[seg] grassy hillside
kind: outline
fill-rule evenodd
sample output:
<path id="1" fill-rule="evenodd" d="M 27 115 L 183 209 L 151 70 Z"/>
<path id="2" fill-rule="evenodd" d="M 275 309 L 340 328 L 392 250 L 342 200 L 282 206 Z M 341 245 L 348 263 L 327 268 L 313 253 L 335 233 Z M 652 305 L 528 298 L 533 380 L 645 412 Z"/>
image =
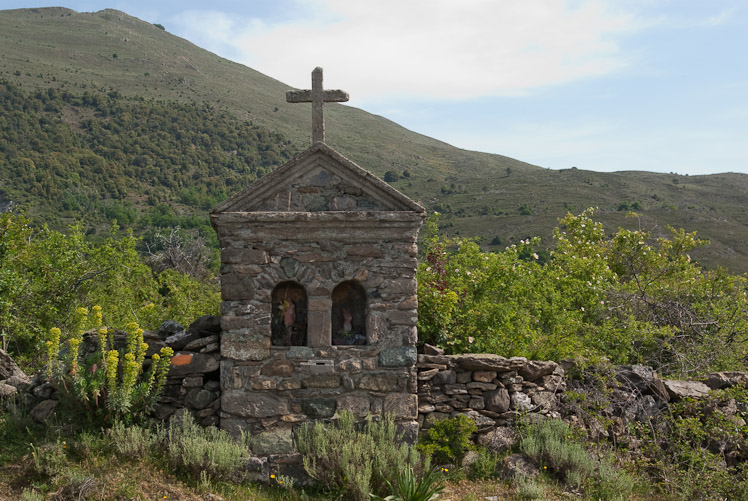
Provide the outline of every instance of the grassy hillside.
<path id="1" fill-rule="evenodd" d="M 390 170 L 394 186 L 428 206 L 443 213 L 442 224 L 449 231 L 466 236 L 482 236 L 485 245 L 499 241 L 501 246 L 538 234 L 549 244 L 551 230 L 566 211 L 579 212 L 587 206 L 600 206 L 599 218 L 613 231 L 617 225 L 642 225 L 664 231 L 667 225 L 683 227 L 711 240 L 712 244 L 695 255 L 706 266 L 724 265 L 736 272 L 748 272 L 748 175 L 730 174 L 691 177 L 638 172 L 600 173 L 578 170 L 551 171 L 506 157 L 462 150 L 407 130 L 386 119 L 345 105 L 328 105 L 326 113 L 328 143 L 361 166 L 381 176 Z M 244 66 L 225 60 L 153 25 L 113 10 L 82 14 L 63 8 L 0 11 L 0 77 L 30 93 L 47 88 L 61 89 L 72 94 L 116 92 L 119 96 L 154 100 L 167 107 L 176 102 L 183 106 L 210 107 L 208 112 L 282 135 L 290 153 L 302 150 L 311 140 L 309 105 L 286 104 L 284 94 L 289 86 Z M 624 219 L 627 207 L 642 214 L 640 221 Z M 245 183 L 235 183 L 224 187 L 228 195 Z M 199 192 L 204 180 L 198 175 L 193 181 Z M 168 197 L 178 201 L 178 195 L 169 193 Z"/>

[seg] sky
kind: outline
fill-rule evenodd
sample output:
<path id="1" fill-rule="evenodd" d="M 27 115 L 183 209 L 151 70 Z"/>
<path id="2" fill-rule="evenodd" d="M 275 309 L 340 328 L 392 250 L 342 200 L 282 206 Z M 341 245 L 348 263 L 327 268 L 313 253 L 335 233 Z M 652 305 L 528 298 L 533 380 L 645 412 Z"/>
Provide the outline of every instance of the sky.
<path id="1" fill-rule="evenodd" d="M 161 24 L 169 31 L 221 56 L 243 64 L 297 88 L 310 88 L 312 68 L 323 66 L 325 88 L 346 90 L 352 96 L 348 104 L 388 118 L 407 128 L 462 148 L 500 154 L 550 169 L 576 168 L 599 171 L 642 170 L 694 175 L 724 172 L 748 172 L 748 0 L 215 0 L 211 2 L 191 0 L 0 0 L 0 8 L 63 6 L 85 13 L 111 7 L 147 21 Z"/>

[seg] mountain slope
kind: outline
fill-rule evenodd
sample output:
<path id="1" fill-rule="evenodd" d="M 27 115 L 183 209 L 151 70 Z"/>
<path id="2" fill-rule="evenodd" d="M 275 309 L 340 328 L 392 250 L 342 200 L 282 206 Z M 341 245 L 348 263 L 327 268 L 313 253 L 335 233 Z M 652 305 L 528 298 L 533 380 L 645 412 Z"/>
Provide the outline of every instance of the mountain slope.
<path id="1" fill-rule="evenodd" d="M 506 245 L 525 237 L 539 235 L 548 243 L 557 219 L 568 211 L 579 212 L 588 206 L 599 206 L 598 216 L 612 231 L 616 225 L 641 225 L 666 234 L 666 225 L 683 227 L 711 240 L 711 245 L 696 255 L 706 266 L 724 265 L 737 272 L 748 272 L 748 175 L 728 174 L 692 177 L 639 172 L 599 173 L 577 170 L 551 171 L 502 156 L 462 150 L 408 130 L 384 118 L 348 106 L 326 105 L 327 143 L 363 167 L 383 177 L 389 170 L 393 185 L 410 196 L 443 213 L 440 223 L 449 231 Z M 74 93 L 115 91 L 122 96 L 197 106 L 207 103 L 220 112 L 288 138 L 290 151 L 299 151 L 311 142 L 310 106 L 285 103 L 285 92 L 290 87 L 244 66 L 225 60 L 153 25 L 114 10 L 80 14 L 64 8 L 0 10 L 0 77 L 28 91 L 52 87 Z M 640 221 L 623 219 L 628 206 L 642 215 Z M 227 195 L 241 186 L 234 184 L 226 187 Z M 199 176 L 194 181 L 197 186 L 203 181 Z"/>

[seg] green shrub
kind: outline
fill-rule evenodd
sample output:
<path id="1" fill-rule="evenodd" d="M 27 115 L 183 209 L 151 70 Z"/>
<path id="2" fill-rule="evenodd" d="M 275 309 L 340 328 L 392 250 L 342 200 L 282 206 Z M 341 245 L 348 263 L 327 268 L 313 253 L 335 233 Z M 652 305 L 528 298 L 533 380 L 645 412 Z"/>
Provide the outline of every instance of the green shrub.
<path id="1" fill-rule="evenodd" d="M 473 420 L 464 415 L 459 415 L 437 421 L 430 427 L 420 446 L 421 450 L 430 457 L 435 464 L 452 464 L 459 467 L 466 453 L 473 448 L 470 439 L 471 434 L 476 432 L 477 428 Z"/>
<path id="2" fill-rule="evenodd" d="M 370 493 L 383 494 L 389 485 L 395 485 L 397 481 L 396 475 L 410 465 L 418 472 L 428 467 L 428 462 L 422 462 L 417 449 L 402 442 L 396 433 L 394 418 L 390 415 L 385 415 L 379 420 L 368 419 L 362 427 L 356 425 L 354 416 L 349 412 L 342 412 L 337 420 L 329 424 L 318 422 L 305 424 L 299 428 L 297 436 L 297 449 L 302 454 L 305 471 L 326 489 L 339 492 L 352 499 L 364 500 L 369 498 Z"/>
<path id="3" fill-rule="evenodd" d="M 546 499 L 545 489 L 534 479 L 522 475 L 518 475 L 514 480 L 515 493 L 519 499 L 530 500 Z"/>
<path id="4" fill-rule="evenodd" d="M 477 450 L 479 457 L 470 466 L 468 476 L 471 480 L 486 480 L 492 478 L 496 475 L 496 470 L 499 460 L 499 456 L 496 454 L 491 452 L 484 448 L 481 448 Z"/>
<path id="5" fill-rule="evenodd" d="M 524 436 L 519 444 L 520 450 L 537 464 L 542 470 L 551 473 L 568 485 L 574 488 L 584 488 L 586 494 L 591 495 L 596 499 L 628 499 L 634 487 L 634 481 L 626 474 L 618 471 L 605 459 L 596 461 L 579 442 L 575 441 L 570 426 L 557 418 L 528 424 L 524 430 Z"/>
<path id="6" fill-rule="evenodd" d="M 197 424 L 191 414 L 184 412 L 181 421 L 172 418 L 167 433 L 167 455 L 170 463 L 179 471 L 196 478 L 203 472 L 211 479 L 226 478 L 236 472 L 244 463 L 249 455 L 249 436 L 242 433 L 239 442 L 235 441 L 226 431 L 213 427 L 202 427 Z"/>
<path id="7" fill-rule="evenodd" d="M 150 369 L 144 374 L 145 354 L 149 346 L 143 340 L 143 330 L 134 322 L 127 324 L 127 346 L 119 351 L 114 349 L 114 341 L 108 328 L 102 326 L 102 312 L 100 306 L 93 306 L 93 319 L 86 308 L 78 308 L 75 312 L 74 329 L 68 340 L 66 349 L 61 351 L 62 330 L 55 327 L 50 329 L 49 338 L 46 344 L 48 359 L 47 372 L 62 397 L 62 401 L 72 412 L 71 419 L 82 418 L 95 424 L 108 425 L 115 419 L 131 421 L 142 418 L 157 401 L 165 383 L 173 350 L 168 347 L 163 347 L 160 354 L 154 354 L 151 358 Z M 94 328 L 97 350 L 84 360 L 80 350 L 87 328 Z"/>
<path id="8" fill-rule="evenodd" d="M 165 431 L 163 427 L 156 427 L 154 430 L 147 426 L 136 425 L 126 426 L 122 421 L 116 421 L 106 433 L 107 437 L 119 456 L 133 460 L 137 460 L 146 456 L 155 450 L 163 441 L 165 437 Z"/>

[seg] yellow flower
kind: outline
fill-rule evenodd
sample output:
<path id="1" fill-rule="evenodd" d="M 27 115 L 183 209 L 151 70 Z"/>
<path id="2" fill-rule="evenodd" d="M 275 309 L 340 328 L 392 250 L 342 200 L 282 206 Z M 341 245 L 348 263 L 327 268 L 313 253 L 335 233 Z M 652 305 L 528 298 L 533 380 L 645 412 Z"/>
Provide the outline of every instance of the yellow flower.
<path id="1" fill-rule="evenodd" d="M 275 479 L 277 477 L 273 474 L 271 474 L 270 477 L 271 479 Z"/>

